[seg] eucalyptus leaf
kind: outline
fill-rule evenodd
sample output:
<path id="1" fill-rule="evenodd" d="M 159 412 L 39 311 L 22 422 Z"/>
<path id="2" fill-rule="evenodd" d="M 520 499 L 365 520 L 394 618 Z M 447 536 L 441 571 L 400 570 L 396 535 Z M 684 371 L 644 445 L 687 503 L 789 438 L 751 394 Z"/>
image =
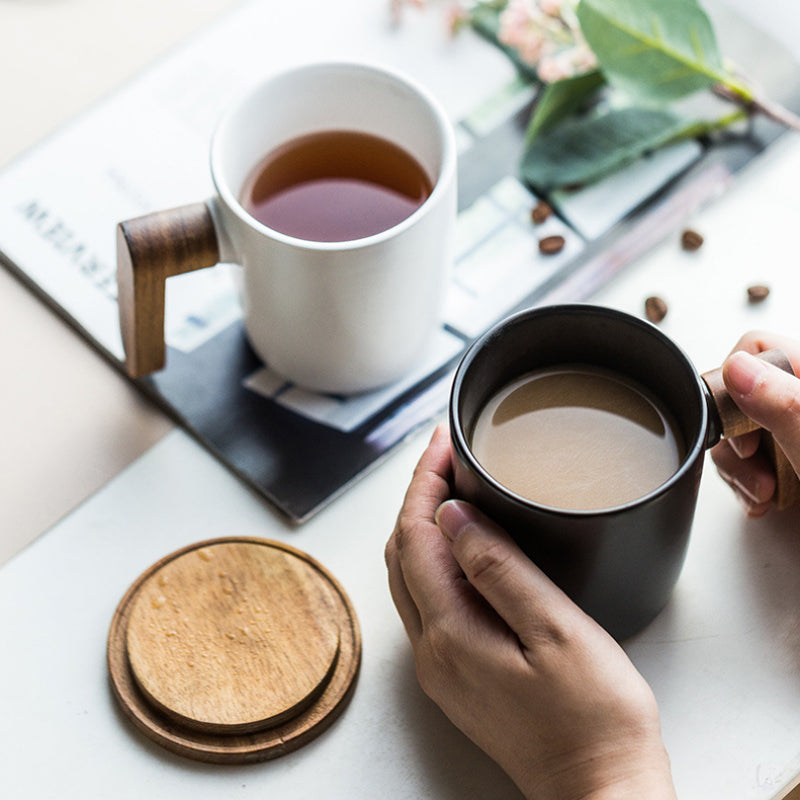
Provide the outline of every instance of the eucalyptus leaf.
<path id="1" fill-rule="evenodd" d="M 535 138 L 524 154 L 520 168 L 522 177 L 538 191 L 544 193 L 560 187 L 590 183 L 622 167 L 648 152 L 688 134 L 697 132 L 695 124 L 668 110 L 637 107 L 626 107 L 588 118 L 570 119 Z"/>
<path id="2" fill-rule="evenodd" d="M 598 70 L 592 71 L 548 84 L 544 89 L 536 104 L 526 132 L 526 143 L 531 143 L 535 137 L 550 129 L 562 120 L 581 108 L 588 100 L 605 82 L 603 74 Z"/>
<path id="3" fill-rule="evenodd" d="M 669 102 L 718 83 L 731 84 L 731 77 L 725 70 L 710 20 L 696 0 L 580 0 L 577 12 L 582 31 L 610 83 L 622 89 L 640 102 L 659 104 Z"/>

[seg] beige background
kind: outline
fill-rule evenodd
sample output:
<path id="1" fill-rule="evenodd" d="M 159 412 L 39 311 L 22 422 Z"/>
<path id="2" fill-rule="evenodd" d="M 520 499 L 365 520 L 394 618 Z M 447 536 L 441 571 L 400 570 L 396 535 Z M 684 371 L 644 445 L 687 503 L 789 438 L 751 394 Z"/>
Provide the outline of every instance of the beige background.
<path id="1" fill-rule="evenodd" d="M 0 269 L 0 548 L 0 564 L 68 512 L 170 430 L 172 425 L 68 326 L 5 269 Z M 213 18 L 238 4 L 233 0 L 0 0 L 0 168 L 18 155 Z"/>

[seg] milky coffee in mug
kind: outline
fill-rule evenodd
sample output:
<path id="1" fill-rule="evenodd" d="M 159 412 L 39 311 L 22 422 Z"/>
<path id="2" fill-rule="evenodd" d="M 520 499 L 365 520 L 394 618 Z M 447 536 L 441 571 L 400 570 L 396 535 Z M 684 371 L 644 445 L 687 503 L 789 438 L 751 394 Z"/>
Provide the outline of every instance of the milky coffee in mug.
<path id="1" fill-rule="evenodd" d="M 644 320 L 607 308 L 581 304 L 545 306 L 520 312 L 498 324 L 468 348 L 455 374 L 450 401 L 450 426 L 454 455 L 454 495 L 475 504 L 510 533 L 524 552 L 575 602 L 617 638 L 626 638 L 648 624 L 669 599 L 685 558 L 706 448 L 720 437 L 704 383 L 685 354 L 657 328 Z M 537 471 L 537 481 L 550 481 L 560 494 L 540 498 L 537 487 L 509 488 L 510 478 L 496 478 L 481 447 L 481 422 L 525 417 L 526 413 L 545 413 L 548 440 L 525 447 L 529 468 Z M 626 489 L 631 495 L 616 496 L 632 461 L 634 478 L 651 471 L 651 448 L 664 451 L 654 460 L 661 465 L 648 480 L 656 486 L 632 485 Z M 603 484 L 595 500 L 589 502 L 587 486 L 594 476 Z M 582 483 L 571 486 L 573 478 L 559 472 L 572 469 L 583 470 Z M 621 447 L 620 427 L 635 430 L 626 447 Z M 581 433 L 582 439 L 569 441 L 573 433 Z"/>
<path id="2" fill-rule="evenodd" d="M 610 508 L 641 498 L 665 482 L 680 466 L 684 449 L 681 434 L 668 408 L 645 387 L 615 371 L 586 364 L 577 364 L 534 371 L 510 382 L 492 396 L 478 414 L 471 437 L 471 450 L 487 472 L 510 490 L 533 501 L 556 508 L 579 510 Z"/>
<path id="3" fill-rule="evenodd" d="M 474 503 L 509 532 L 523 551 L 575 602 L 617 638 L 624 639 L 647 625 L 668 602 L 685 558 L 706 450 L 721 439 L 759 429 L 737 408 L 725 389 L 721 367 L 700 375 L 684 352 L 655 325 L 611 308 L 582 304 L 540 306 L 504 319 L 470 346 L 456 369 L 450 399 L 449 416 L 454 458 L 453 495 Z M 500 464 L 487 467 L 488 456 L 481 452 L 481 424 L 552 412 L 544 421 L 549 439 L 523 447 L 528 465 L 515 464 L 507 455 L 524 437 L 518 430 L 498 445 Z M 782 508 L 800 502 L 800 484 L 792 466 L 767 431 L 760 430 L 761 446 L 776 472 L 776 506 Z M 538 486 L 511 488 L 491 471 L 510 466 L 518 471 L 537 470 L 536 484 L 551 482 L 561 495 L 541 498 Z M 759 356 L 789 373 L 792 366 L 784 353 L 772 350 Z M 594 477 L 602 486 L 594 502 L 587 500 Z M 566 471 L 583 469 L 582 485 L 573 478 Z M 583 424 L 586 428 L 572 445 L 567 440 Z M 490 429 L 487 438 L 493 439 L 498 431 Z"/>

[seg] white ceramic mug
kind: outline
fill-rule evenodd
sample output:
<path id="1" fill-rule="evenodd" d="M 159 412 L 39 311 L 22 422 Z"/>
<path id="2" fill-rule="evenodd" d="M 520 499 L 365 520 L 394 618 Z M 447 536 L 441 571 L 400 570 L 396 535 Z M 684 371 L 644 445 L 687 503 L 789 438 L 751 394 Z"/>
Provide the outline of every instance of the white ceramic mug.
<path id="1" fill-rule="evenodd" d="M 118 275 L 120 318 L 128 372 L 137 377 L 164 367 L 164 282 L 167 277 L 222 262 L 242 264 L 245 327 L 252 346 L 265 363 L 289 379 L 307 388 L 334 393 L 354 393 L 375 388 L 400 378 L 416 364 L 441 320 L 456 212 L 456 154 L 453 130 L 440 105 L 424 90 L 403 76 L 379 67 L 355 63 L 322 63 L 303 66 L 268 78 L 224 116 L 211 145 L 211 170 L 216 193 L 210 200 L 121 223 L 118 227 Z M 402 147 L 423 167 L 433 188 L 425 202 L 401 223 L 374 235 L 346 242 L 318 242 L 290 237 L 258 222 L 244 209 L 239 196 L 252 169 L 276 147 L 309 133 L 346 129 L 375 135 Z"/>

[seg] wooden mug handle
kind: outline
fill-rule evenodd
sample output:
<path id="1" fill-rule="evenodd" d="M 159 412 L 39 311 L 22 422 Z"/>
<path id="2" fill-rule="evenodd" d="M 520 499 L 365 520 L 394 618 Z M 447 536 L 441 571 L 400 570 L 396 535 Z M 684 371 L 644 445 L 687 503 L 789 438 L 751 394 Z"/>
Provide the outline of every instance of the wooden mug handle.
<path id="1" fill-rule="evenodd" d="M 721 438 L 725 439 L 741 435 L 755 430 L 759 430 L 760 426 L 741 412 L 727 392 L 722 375 L 722 366 L 701 375 L 714 400 L 717 411 Z M 771 433 L 761 429 L 761 441 L 760 448 L 774 467 L 776 478 L 776 489 L 773 499 L 777 508 L 782 510 L 800 502 L 800 479 L 785 454 L 775 441 Z M 757 354 L 759 358 L 793 375 L 795 375 L 787 355 L 781 349 L 773 349 Z"/>
<path id="2" fill-rule="evenodd" d="M 201 202 L 121 222 L 117 227 L 117 274 L 119 317 L 124 350 L 126 371 L 132 378 L 140 377 L 163 368 L 166 357 L 164 334 L 165 300 L 165 282 L 168 277 L 215 265 L 219 260 L 219 245 L 211 214 L 206 204 Z"/>

